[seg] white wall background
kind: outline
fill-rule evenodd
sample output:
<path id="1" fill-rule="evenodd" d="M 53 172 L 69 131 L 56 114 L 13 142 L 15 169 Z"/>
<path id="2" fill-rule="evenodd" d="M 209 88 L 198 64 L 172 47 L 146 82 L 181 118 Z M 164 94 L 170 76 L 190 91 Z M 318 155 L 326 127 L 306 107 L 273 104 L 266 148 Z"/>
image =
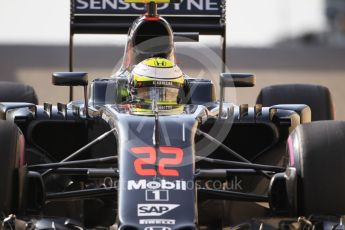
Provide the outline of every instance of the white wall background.
<path id="1" fill-rule="evenodd" d="M 301 35 L 307 32 L 321 32 L 325 30 L 326 24 L 326 20 L 324 14 L 325 4 L 325 0 L 251 0 L 231 0 L 229 4 L 229 17 L 230 21 L 229 26 L 230 27 L 229 34 L 230 44 L 237 45 L 268 46 L 284 38 L 293 38 Z"/>
<path id="2" fill-rule="evenodd" d="M 324 31 L 326 24 L 324 14 L 324 0 L 230 0 L 228 4 L 228 38 L 231 46 L 269 46 L 282 39 L 295 37 L 307 32 L 317 32 Z M 68 40 L 69 26 L 69 0 L 0 0 L 0 43 L 21 44 L 67 44 Z M 83 36 L 77 41 L 81 44 L 113 44 L 120 40 L 110 36 L 102 36 L 101 40 L 92 36 Z M 205 39 L 209 42 L 213 40 Z"/>

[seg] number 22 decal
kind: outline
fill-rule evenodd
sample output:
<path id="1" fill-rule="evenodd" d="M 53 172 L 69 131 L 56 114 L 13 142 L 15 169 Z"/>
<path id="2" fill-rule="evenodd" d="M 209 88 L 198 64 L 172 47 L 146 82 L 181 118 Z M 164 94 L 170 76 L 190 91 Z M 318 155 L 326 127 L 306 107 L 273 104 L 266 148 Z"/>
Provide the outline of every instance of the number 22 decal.
<path id="1" fill-rule="evenodd" d="M 175 169 L 167 169 L 166 166 L 175 166 L 181 164 L 183 159 L 183 151 L 181 148 L 173 147 L 160 147 L 159 149 L 160 153 L 168 155 L 174 155 L 174 158 L 161 158 L 158 163 L 158 170 L 151 168 L 145 168 L 142 166 L 149 165 L 153 166 L 157 160 L 157 153 L 155 147 L 131 147 L 131 152 L 138 155 L 147 155 L 144 157 L 137 158 L 134 162 L 134 167 L 137 174 L 141 176 L 155 176 L 158 174 L 162 176 L 172 176 L 179 177 L 179 171 Z"/>

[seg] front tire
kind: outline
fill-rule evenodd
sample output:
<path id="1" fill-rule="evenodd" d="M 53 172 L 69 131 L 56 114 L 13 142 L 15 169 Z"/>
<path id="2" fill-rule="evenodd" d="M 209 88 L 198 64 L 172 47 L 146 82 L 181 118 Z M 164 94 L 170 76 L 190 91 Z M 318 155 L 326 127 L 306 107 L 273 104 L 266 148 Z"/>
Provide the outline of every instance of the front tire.
<path id="1" fill-rule="evenodd" d="M 290 136 L 288 142 L 288 150 L 290 157 L 290 166 L 295 168 L 297 176 L 295 179 L 297 183 L 297 207 L 293 208 L 298 215 L 326 215 L 345 214 L 345 150 L 344 146 L 345 140 L 345 122 L 337 121 L 319 121 L 299 126 Z"/>
<path id="2" fill-rule="evenodd" d="M 24 139 L 17 126 L 13 122 L 5 121 L 0 121 L 0 184 L 0 212 L 6 215 L 10 214 L 14 210 L 15 206 L 16 198 L 15 194 L 17 194 L 16 189 L 18 182 L 18 169 L 24 162 Z"/>

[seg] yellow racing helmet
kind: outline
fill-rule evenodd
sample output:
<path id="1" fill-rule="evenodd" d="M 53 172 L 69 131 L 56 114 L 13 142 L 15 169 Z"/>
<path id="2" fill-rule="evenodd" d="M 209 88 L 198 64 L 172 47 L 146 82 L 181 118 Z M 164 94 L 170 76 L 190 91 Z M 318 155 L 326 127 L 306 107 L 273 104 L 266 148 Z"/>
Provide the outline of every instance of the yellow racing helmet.
<path id="1" fill-rule="evenodd" d="M 133 68 L 130 76 L 129 85 L 129 90 L 133 100 L 140 101 L 140 102 L 151 103 L 154 99 L 157 104 L 164 105 L 173 105 L 178 104 L 180 91 L 183 86 L 184 82 L 184 75 L 180 68 L 176 64 L 169 60 L 162 58 L 150 58 L 141 62 Z"/>

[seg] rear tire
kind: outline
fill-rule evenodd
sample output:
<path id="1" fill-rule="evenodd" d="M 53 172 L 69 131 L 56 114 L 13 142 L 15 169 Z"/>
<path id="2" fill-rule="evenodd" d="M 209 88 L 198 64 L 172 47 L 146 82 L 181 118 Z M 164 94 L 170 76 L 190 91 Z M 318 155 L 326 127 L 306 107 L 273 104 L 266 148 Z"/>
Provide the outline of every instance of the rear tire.
<path id="1" fill-rule="evenodd" d="M 0 102 L 25 102 L 29 103 L 38 104 L 38 99 L 35 91 L 31 86 L 19 83 L 11 82 L 0 82 Z"/>
<path id="2" fill-rule="evenodd" d="M 280 104 L 304 104 L 308 105 L 311 109 L 312 113 L 312 121 L 325 120 L 334 120 L 335 115 L 333 102 L 331 94 L 328 88 L 323 86 L 318 85 L 300 84 L 287 84 L 285 85 L 275 85 L 266 87 L 261 90 L 257 98 L 257 104 L 261 104 L 267 107 Z"/>
<path id="3" fill-rule="evenodd" d="M 345 138 L 345 122 L 335 121 L 319 121 L 299 126 L 290 136 L 288 142 L 288 151 L 290 155 L 290 165 L 296 169 L 297 193 L 297 198 L 296 207 L 292 207 L 298 215 L 332 215 L 345 214 L 345 198 L 344 194 L 345 190 L 345 150 L 344 146 Z"/>
<path id="4" fill-rule="evenodd" d="M 18 181 L 18 172 L 17 170 L 24 161 L 23 157 L 24 145 L 24 140 L 17 126 L 13 122 L 5 121 L 0 121 L 0 213 L 7 215 L 13 211 L 15 202 L 17 197 L 13 194 L 17 194 L 16 189 Z"/>

